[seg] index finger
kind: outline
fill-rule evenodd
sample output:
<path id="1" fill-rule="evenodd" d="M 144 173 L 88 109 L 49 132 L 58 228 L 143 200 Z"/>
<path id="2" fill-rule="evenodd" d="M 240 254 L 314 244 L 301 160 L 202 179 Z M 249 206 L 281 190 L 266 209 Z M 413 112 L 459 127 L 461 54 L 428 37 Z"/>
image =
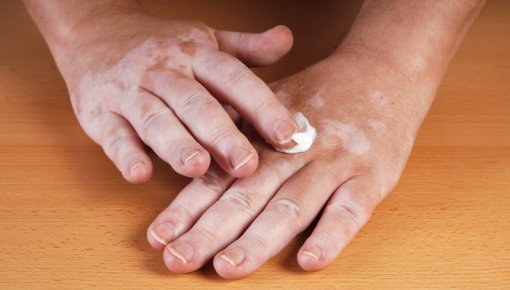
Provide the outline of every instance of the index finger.
<path id="1" fill-rule="evenodd" d="M 293 142 L 291 138 L 294 133 L 298 132 L 299 128 L 290 112 L 277 98 L 264 81 L 259 78 L 239 60 L 227 54 L 220 51 L 207 50 L 198 54 L 193 62 L 193 70 L 196 78 L 216 97 L 232 106 L 243 118 L 253 125 L 259 134 L 269 143 L 274 146 L 281 148 L 287 148 L 292 146 Z"/>

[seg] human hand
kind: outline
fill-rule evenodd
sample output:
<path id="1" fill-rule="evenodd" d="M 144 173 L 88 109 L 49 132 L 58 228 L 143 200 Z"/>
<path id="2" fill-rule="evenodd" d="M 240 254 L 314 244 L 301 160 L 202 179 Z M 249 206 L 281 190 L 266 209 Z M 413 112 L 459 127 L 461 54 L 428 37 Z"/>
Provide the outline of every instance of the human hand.
<path id="1" fill-rule="evenodd" d="M 255 128 L 270 144 L 284 148 L 291 145 L 290 136 L 298 130 L 292 116 L 263 81 L 257 77 L 242 62 L 249 65 L 267 65 L 277 60 L 289 50 L 292 44 L 292 35 L 286 27 L 279 26 L 260 34 L 231 32 L 214 30 L 201 23 L 170 21 L 154 17 L 139 11 L 108 11 L 84 22 L 73 29 L 73 38 L 53 50 L 58 65 L 68 86 L 74 111 L 86 133 L 103 148 L 108 157 L 112 160 L 128 181 L 138 183 L 146 181 L 151 175 L 152 165 L 141 141 L 149 146 L 178 173 L 191 177 L 201 176 L 209 166 L 211 155 L 223 170 L 236 177 L 247 176 L 256 170 L 258 158 L 255 150 L 247 139 L 238 129 L 221 104 L 229 105 Z"/>
<path id="2" fill-rule="evenodd" d="M 319 270 L 330 264 L 367 221 L 375 207 L 395 186 L 402 172 L 411 150 L 416 135 L 434 94 L 435 86 L 419 82 L 413 83 L 395 68 L 377 59 L 359 57 L 355 54 L 339 54 L 322 61 L 297 74 L 277 82 L 272 86 L 279 97 L 291 110 L 303 112 L 317 130 L 318 136 L 310 151 L 293 155 L 277 152 L 255 137 L 253 130 L 251 135 L 260 157 L 259 167 L 253 175 L 235 180 L 215 166 L 202 177 L 194 179 L 154 221 L 148 229 L 148 240 L 153 247 L 165 250 L 163 255 L 166 266 L 173 272 L 180 273 L 196 270 L 214 257 L 214 266 L 219 275 L 229 279 L 243 277 L 253 272 L 282 249 L 299 233 L 309 226 L 323 208 L 318 224 L 299 251 L 297 258 L 300 266 L 307 271 Z"/>

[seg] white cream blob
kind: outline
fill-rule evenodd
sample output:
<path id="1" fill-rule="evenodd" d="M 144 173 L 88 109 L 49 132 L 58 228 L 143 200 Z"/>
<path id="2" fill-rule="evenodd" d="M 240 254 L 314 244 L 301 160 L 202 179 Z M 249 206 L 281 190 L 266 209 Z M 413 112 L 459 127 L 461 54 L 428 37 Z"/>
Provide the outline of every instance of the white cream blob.
<path id="1" fill-rule="evenodd" d="M 297 144 L 290 148 L 285 149 L 275 148 L 278 151 L 285 153 L 293 154 L 302 152 L 306 151 L 310 148 L 314 141 L 317 135 L 315 128 L 311 126 L 309 122 L 306 118 L 301 112 L 297 112 L 294 117 L 300 129 L 300 131 L 292 136 L 292 140 Z"/>

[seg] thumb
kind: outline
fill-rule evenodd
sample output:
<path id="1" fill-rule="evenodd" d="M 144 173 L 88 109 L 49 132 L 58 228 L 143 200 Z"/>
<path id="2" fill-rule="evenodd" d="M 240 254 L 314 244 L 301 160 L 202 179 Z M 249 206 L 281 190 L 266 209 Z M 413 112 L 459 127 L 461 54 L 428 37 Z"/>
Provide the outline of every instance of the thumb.
<path id="1" fill-rule="evenodd" d="M 246 64 L 252 66 L 262 66 L 271 64 L 275 62 L 285 55 L 291 49 L 293 42 L 293 37 L 289 28 L 283 25 L 279 25 L 262 33 L 254 33 L 223 31 L 215 31 L 215 35 L 218 42 L 219 48 L 222 51 L 230 54 L 244 62 Z"/>

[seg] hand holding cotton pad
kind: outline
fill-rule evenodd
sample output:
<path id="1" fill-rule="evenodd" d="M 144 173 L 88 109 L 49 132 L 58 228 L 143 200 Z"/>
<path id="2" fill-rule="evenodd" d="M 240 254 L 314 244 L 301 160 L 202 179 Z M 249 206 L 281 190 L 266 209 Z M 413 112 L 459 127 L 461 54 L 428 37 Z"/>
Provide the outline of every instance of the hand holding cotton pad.
<path id="1" fill-rule="evenodd" d="M 316 130 L 310 124 L 306 118 L 301 112 L 297 112 L 294 117 L 299 127 L 300 131 L 296 133 L 292 136 L 292 140 L 297 144 L 290 148 L 285 149 L 275 148 L 278 151 L 285 153 L 293 154 L 302 152 L 306 151 L 310 148 L 314 141 L 316 137 Z"/>

